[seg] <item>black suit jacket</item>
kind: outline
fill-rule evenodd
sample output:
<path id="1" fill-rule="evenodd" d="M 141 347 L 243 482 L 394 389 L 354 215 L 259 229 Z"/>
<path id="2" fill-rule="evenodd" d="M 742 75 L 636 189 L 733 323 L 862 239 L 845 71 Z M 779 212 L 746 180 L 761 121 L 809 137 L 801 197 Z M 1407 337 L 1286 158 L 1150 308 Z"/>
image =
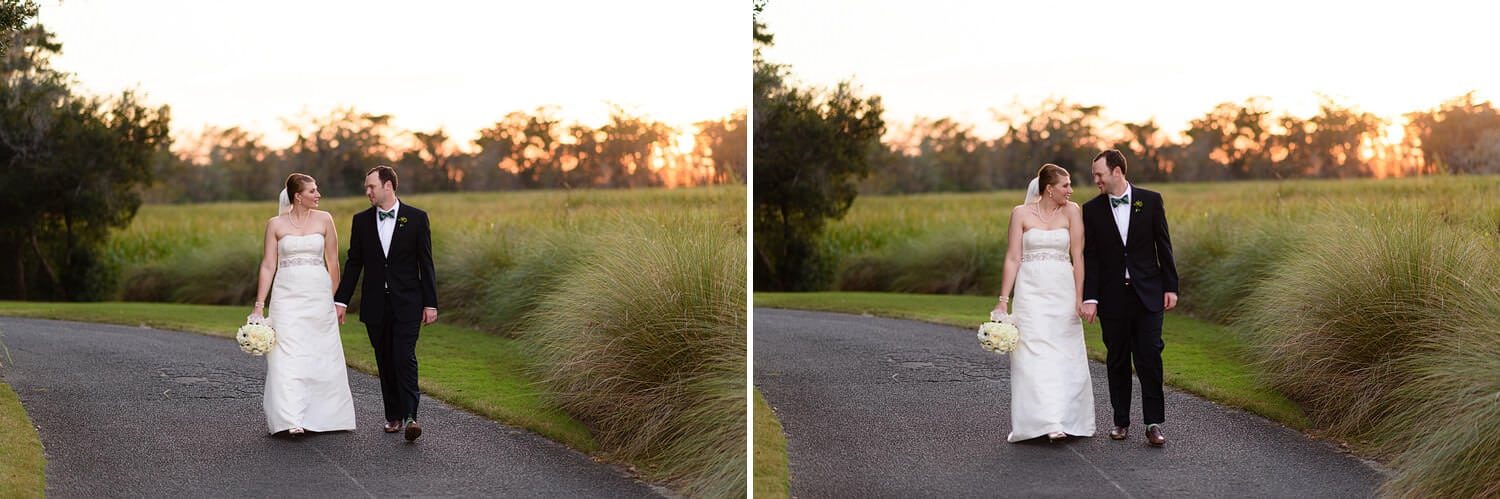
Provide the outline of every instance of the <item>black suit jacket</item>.
<path id="1" fill-rule="evenodd" d="M 1125 299 L 1139 299 L 1144 308 L 1152 312 L 1162 312 L 1164 292 L 1178 292 L 1178 276 L 1173 257 L 1168 227 L 1161 196 L 1157 193 L 1132 185 L 1129 225 L 1126 240 L 1122 243 L 1107 195 L 1101 194 L 1083 205 L 1083 217 L 1085 229 L 1084 253 L 1085 269 L 1083 296 L 1085 300 L 1098 300 L 1098 311 L 1100 316 L 1119 316 L 1125 314 Z M 1128 289 L 1124 284 L 1125 272 L 1128 267 L 1132 284 Z"/>
<path id="2" fill-rule="evenodd" d="M 353 216 L 350 243 L 335 301 L 347 304 L 352 296 L 357 279 L 364 274 L 359 315 L 361 321 L 367 323 L 383 322 L 385 302 L 381 295 L 389 288 L 394 320 L 398 322 L 421 321 L 423 307 L 437 307 L 434 266 L 431 248 L 431 237 L 428 215 L 423 211 L 403 202 L 397 213 L 397 225 L 393 232 L 388 255 L 383 252 L 378 233 L 376 208 L 372 207 Z"/>

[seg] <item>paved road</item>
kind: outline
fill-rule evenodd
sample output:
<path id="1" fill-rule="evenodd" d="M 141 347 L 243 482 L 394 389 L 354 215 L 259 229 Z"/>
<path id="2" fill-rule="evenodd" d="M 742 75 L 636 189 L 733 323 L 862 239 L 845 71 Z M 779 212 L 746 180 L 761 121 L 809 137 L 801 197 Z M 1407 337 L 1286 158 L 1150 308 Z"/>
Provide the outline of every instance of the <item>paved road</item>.
<path id="1" fill-rule="evenodd" d="M 1240 410 L 1226 408 L 1169 388 L 1167 395 L 1166 448 L 1148 448 L 1139 421 L 1138 388 L 1131 439 L 1113 442 L 1104 433 L 1111 423 L 1103 365 L 1092 363 L 1099 435 L 1050 445 L 1044 438 L 1014 444 L 1004 441 L 1009 429 L 1009 382 L 1005 359 L 980 350 L 972 331 L 927 323 L 814 312 L 755 309 L 755 381 L 779 417 L 787 433 L 792 495 L 800 498 L 1034 496 L 1099 497 L 1372 497 L 1383 477 L 1380 471 L 1325 444 Z"/>
<path id="2" fill-rule="evenodd" d="M 378 379 L 355 371 L 349 372 L 359 426 L 355 431 L 311 435 L 296 439 L 267 436 L 261 402 L 265 358 L 242 354 L 230 339 L 129 327 L 0 317 L 0 331 L 13 359 L 0 373 L 14 389 L 39 430 L 47 457 L 47 490 L 49 497 L 370 497 L 409 496 L 518 497 L 643 497 L 660 495 L 655 488 L 543 437 L 484 419 L 425 397 L 421 403 L 425 435 L 410 445 L 397 434 L 383 434 Z"/>

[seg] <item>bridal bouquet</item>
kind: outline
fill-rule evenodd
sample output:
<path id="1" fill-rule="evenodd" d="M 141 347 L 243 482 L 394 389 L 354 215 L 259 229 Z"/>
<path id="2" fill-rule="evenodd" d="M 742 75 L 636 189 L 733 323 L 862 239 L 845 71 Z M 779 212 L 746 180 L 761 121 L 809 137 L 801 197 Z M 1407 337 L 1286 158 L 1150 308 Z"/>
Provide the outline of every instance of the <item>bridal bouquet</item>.
<path id="1" fill-rule="evenodd" d="M 276 342 L 276 332 L 263 320 L 250 319 L 244 326 L 240 327 L 236 334 L 236 339 L 242 351 L 253 355 L 260 356 L 265 354 L 273 348 Z"/>
<path id="2" fill-rule="evenodd" d="M 983 323 L 979 328 L 977 336 L 981 345 L 985 350 L 997 353 L 1008 353 L 1016 349 L 1018 342 L 1019 331 L 1013 323 L 1012 319 L 1002 314 L 992 313 L 991 320 Z"/>

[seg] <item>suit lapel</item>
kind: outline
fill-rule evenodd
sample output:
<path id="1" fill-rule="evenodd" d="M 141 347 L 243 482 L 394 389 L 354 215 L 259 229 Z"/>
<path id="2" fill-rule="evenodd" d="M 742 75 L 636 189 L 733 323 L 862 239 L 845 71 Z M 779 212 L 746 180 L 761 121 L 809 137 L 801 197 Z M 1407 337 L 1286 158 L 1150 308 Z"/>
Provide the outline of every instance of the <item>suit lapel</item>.
<path id="1" fill-rule="evenodd" d="M 1099 227 L 1108 227 L 1111 229 L 1105 233 L 1112 235 L 1108 239 L 1121 243 L 1123 249 L 1123 242 L 1118 238 L 1119 228 L 1112 211 L 1107 195 L 1101 194 L 1099 198 L 1103 201 L 1097 204 L 1098 208 L 1094 209 L 1094 214 L 1092 215 L 1096 220 L 1095 224 Z"/>
<path id="2" fill-rule="evenodd" d="M 383 250 L 377 252 L 382 262 L 387 259 L 386 253 L 381 246 L 381 242 L 379 236 L 379 228 L 378 217 L 379 207 L 371 207 L 370 216 L 371 223 L 369 232 L 372 236 L 370 242 L 374 245 L 372 247 Z"/>

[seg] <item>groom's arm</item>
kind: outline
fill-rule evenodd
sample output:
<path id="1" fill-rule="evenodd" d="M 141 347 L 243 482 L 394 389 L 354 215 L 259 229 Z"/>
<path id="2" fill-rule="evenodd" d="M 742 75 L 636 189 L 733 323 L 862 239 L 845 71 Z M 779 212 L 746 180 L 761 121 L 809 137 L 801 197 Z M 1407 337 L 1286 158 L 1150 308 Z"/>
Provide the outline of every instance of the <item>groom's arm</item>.
<path id="1" fill-rule="evenodd" d="M 362 228 L 356 216 L 352 218 L 350 245 L 346 255 L 346 259 L 338 289 L 334 297 L 335 304 L 346 309 L 353 294 L 357 280 L 362 270 L 363 265 L 362 260 L 363 251 L 362 244 L 363 239 Z"/>
<path id="2" fill-rule="evenodd" d="M 435 312 L 437 308 L 437 296 L 435 284 L 435 267 L 433 261 L 430 226 L 430 215 L 423 212 L 423 227 L 419 234 L 418 257 L 422 296 L 422 302 L 424 309 L 431 309 L 434 313 L 433 320 L 435 320 Z"/>
<path id="3" fill-rule="evenodd" d="M 1155 242 L 1158 264 L 1162 270 L 1163 280 L 1163 292 L 1175 294 L 1179 292 L 1179 280 L 1172 249 L 1167 220 L 1159 194 L 1156 206 L 1154 234 L 1155 232 Z"/>

